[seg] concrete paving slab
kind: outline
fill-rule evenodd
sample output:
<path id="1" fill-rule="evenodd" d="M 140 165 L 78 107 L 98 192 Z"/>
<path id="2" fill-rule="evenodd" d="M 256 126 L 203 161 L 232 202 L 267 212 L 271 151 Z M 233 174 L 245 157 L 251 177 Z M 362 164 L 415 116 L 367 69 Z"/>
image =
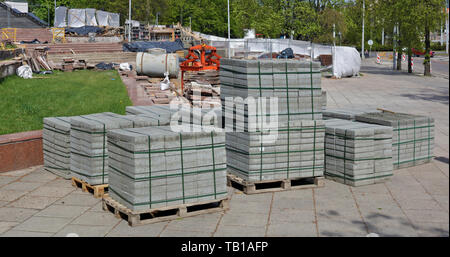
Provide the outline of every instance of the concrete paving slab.
<path id="1" fill-rule="evenodd" d="M 26 175 L 20 179 L 20 181 L 27 182 L 49 182 L 58 178 L 57 176 L 49 172 L 39 170 Z"/>
<path id="2" fill-rule="evenodd" d="M 316 212 L 317 219 L 320 220 L 333 220 L 337 221 L 342 220 L 357 220 L 362 221 L 361 215 L 360 214 L 356 208 L 350 208 L 352 209 L 338 210 L 331 210 L 333 209 L 325 210 L 321 210 Z"/>
<path id="3" fill-rule="evenodd" d="M 367 230 L 365 225 L 362 221 L 358 220 L 339 220 L 341 221 L 326 219 L 322 219 L 318 221 L 319 236 L 322 237 L 362 237 L 368 235 Z"/>
<path id="4" fill-rule="evenodd" d="M 80 237 L 103 237 L 111 230 L 111 226 L 103 226 L 81 225 L 73 225 L 71 224 L 66 226 L 53 236 L 56 237 L 65 237 L 70 233 L 74 233 L 78 235 Z"/>
<path id="5" fill-rule="evenodd" d="M 65 196 L 74 191 L 76 189 L 74 188 L 56 187 L 52 187 L 44 185 L 29 193 L 29 195 L 36 196 L 58 197 L 60 198 Z"/>
<path id="6" fill-rule="evenodd" d="M 16 180 L 17 180 L 19 179 L 15 177 L 1 176 L 0 179 L 0 189 L 3 186 L 8 184 Z"/>
<path id="7" fill-rule="evenodd" d="M 27 193 L 26 191 L 7 190 L 2 189 L 0 189 L 0 201 L 9 202 L 13 201 L 21 197 Z"/>
<path id="8" fill-rule="evenodd" d="M 3 207 L 1 208 L 0 209 L 0 221 L 13 222 L 24 222 L 24 221 L 39 211 L 36 210 L 20 208 Z"/>
<path id="9" fill-rule="evenodd" d="M 0 221 L 0 234 L 1 234 L 11 229 L 15 226 L 21 223 L 15 222 L 6 222 Z"/>
<path id="10" fill-rule="evenodd" d="M 70 219 L 65 218 L 47 217 L 31 217 L 31 218 L 22 223 L 14 228 L 14 230 L 34 232 L 38 232 L 55 233 L 61 229 L 68 224 L 72 220 Z"/>
<path id="11" fill-rule="evenodd" d="M 432 200 L 414 199 L 407 199 L 403 198 L 398 200 L 397 201 L 403 210 L 420 210 L 424 209 L 429 210 L 442 210 L 442 208 L 437 201 Z M 447 205 L 448 207 L 448 203 L 447 201 Z"/>
<path id="12" fill-rule="evenodd" d="M 173 220 L 168 224 L 167 229 L 172 230 L 176 230 L 199 231 L 214 232 L 221 217 L 223 213 L 212 213 L 210 214 L 206 214 L 197 216 L 189 217 Z"/>
<path id="13" fill-rule="evenodd" d="M 4 201 L 0 201 L 0 207 L 2 207 L 9 203 L 10 202 Z"/>
<path id="14" fill-rule="evenodd" d="M 428 222 L 445 223 L 449 223 L 449 216 L 448 212 L 441 210 L 405 210 L 406 215 L 410 218 L 412 222 L 416 223 L 423 222 Z"/>
<path id="15" fill-rule="evenodd" d="M 24 231 L 14 230 L 10 230 L 5 233 L 0 235 L 0 237 L 49 237 L 53 235 L 55 233 L 38 232 Z"/>
<path id="16" fill-rule="evenodd" d="M 74 193 L 77 191 L 74 191 L 68 195 L 63 198 L 59 199 L 55 204 L 62 205 L 67 205 L 88 206 L 93 206 L 101 202 L 101 199 L 94 198 L 91 194 L 87 193 L 80 194 Z"/>
<path id="17" fill-rule="evenodd" d="M 276 201 L 275 198 L 272 207 L 274 209 L 287 210 L 291 209 L 302 210 L 314 210 L 314 202 L 311 194 L 310 198 L 303 199 L 299 198 L 294 198 L 276 197 Z"/>
<path id="18" fill-rule="evenodd" d="M 35 214 L 34 216 L 47 217 L 69 218 L 74 218 L 79 216 L 83 213 L 89 209 L 89 207 L 87 206 L 72 206 L 56 205 L 52 205 Z"/>
<path id="19" fill-rule="evenodd" d="M 28 192 L 32 191 L 41 186 L 45 183 L 41 182 L 24 182 L 18 181 L 6 185 L 2 187 L 2 190 L 12 190 Z"/>
<path id="20" fill-rule="evenodd" d="M 90 212 L 106 212 L 103 209 L 103 205 L 101 201 L 100 202 L 96 204 L 89 209 Z"/>
<path id="21" fill-rule="evenodd" d="M 48 197 L 36 196 L 26 195 L 19 199 L 7 205 L 7 206 L 12 207 L 24 208 L 37 209 L 43 209 L 50 205 L 59 199 L 61 198 L 57 197 Z"/>
<path id="22" fill-rule="evenodd" d="M 266 202 L 260 201 L 247 201 L 243 199 L 234 199 L 230 201 L 230 209 L 226 212 L 229 213 L 237 213 L 235 212 L 244 213 L 254 213 L 258 214 L 259 213 L 263 214 L 269 212 L 270 206 L 271 201 L 264 201 Z"/>
<path id="23" fill-rule="evenodd" d="M 266 230 L 266 226 L 234 226 L 219 226 L 216 232 L 213 236 L 216 237 L 261 237 L 265 235 Z"/>
<path id="24" fill-rule="evenodd" d="M 160 237 L 211 237 L 212 233 L 211 232 L 203 231 L 189 231 L 181 230 L 165 229 L 160 235 Z"/>
<path id="25" fill-rule="evenodd" d="M 71 224 L 82 225 L 86 225 L 107 226 L 113 226 L 119 223 L 120 219 L 117 218 L 112 214 L 108 212 L 101 213 L 99 212 L 85 212 L 79 217 L 72 221 Z"/>
<path id="26" fill-rule="evenodd" d="M 155 237 L 159 235 L 166 226 L 168 222 L 162 222 L 151 224 L 139 226 L 132 227 L 127 224 L 129 223 L 123 220 L 120 223 L 112 229 L 106 236 L 109 237 Z"/>
<path id="27" fill-rule="evenodd" d="M 71 181 L 69 180 L 61 179 L 57 179 L 52 181 L 51 181 L 46 184 L 45 185 L 45 186 L 54 187 L 73 188 L 76 189 L 73 187 Z"/>
<path id="28" fill-rule="evenodd" d="M 219 227 L 222 226 L 227 226 L 231 225 L 238 226 L 252 226 L 261 227 L 266 225 L 268 221 L 268 211 L 267 214 L 263 214 L 243 213 L 228 213 L 224 215 L 220 223 Z"/>
<path id="29" fill-rule="evenodd" d="M 311 222 L 298 223 L 288 222 L 277 223 L 270 223 L 268 227 L 267 234 L 268 237 L 316 237 L 318 236 L 316 227 L 315 223 Z"/>
<path id="30" fill-rule="evenodd" d="M 423 237 L 449 237 L 449 224 L 447 223 L 415 223 L 416 230 L 418 234 L 418 236 Z"/>
<path id="31" fill-rule="evenodd" d="M 270 223 L 281 222 L 303 223 L 311 223 L 315 221 L 315 214 L 314 210 L 292 209 L 285 209 L 281 208 L 283 209 L 272 209 L 272 211 L 270 217 Z"/>

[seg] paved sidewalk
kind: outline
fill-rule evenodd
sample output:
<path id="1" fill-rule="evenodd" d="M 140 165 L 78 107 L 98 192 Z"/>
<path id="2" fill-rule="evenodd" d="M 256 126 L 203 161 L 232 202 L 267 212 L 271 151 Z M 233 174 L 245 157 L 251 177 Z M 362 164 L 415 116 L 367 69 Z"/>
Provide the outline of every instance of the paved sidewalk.
<path id="1" fill-rule="evenodd" d="M 369 233 L 377 233 L 383 236 L 449 236 L 449 133 L 449 105 L 448 80 L 440 78 L 426 78 L 419 76 L 394 73 L 371 64 L 364 64 L 362 68 L 363 76 L 358 78 L 323 79 L 323 87 L 328 91 L 328 107 L 346 107 L 353 106 L 378 107 L 395 111 L 429 115 L 436 119 L 436 137 L 435 160 L 428 164 L 411 168 L 396 170 L 392 179 L 387 183 L 354 188 L 326 180 L 324 188 L 310 189 L 254 195 L 245 195 L 236 190 L 229 189 L 231 199 L 230 210 L 224 213 L 210 214 L 136 227 L 129 227 L 126 221 L 117 219 L 111 214 L 102 210 L 101 201 L 72 187 L 70 181 L 61 179 L 43 170 L 41 166 L 28 169 L 0 174 L 0 236 L 64 236 L 71 232 L 84 236 L 253 236 L 365 236 Z"/>

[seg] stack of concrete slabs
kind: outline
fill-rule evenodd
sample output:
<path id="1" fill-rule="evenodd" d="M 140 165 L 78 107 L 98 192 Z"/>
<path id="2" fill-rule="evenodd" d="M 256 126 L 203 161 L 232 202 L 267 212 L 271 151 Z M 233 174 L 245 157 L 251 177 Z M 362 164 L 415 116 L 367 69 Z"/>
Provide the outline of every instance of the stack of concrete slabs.
<path id="1" fill-rule="evenodd" d="M 43 145 L 44 165 L 44 169 L 45 169 L 57 175 L 66 179 L 71 179 L 70 166 L 70 117 L 48 117 L 43 120 L 44 125 L 43 130 Z"/>
<path id="2" fill-rule="evenodd" d="M 292 121 L 280 124 L 280 127 L 270 131 L 250 132 L 226 132 L 227 160 L 228 172 L 241 178 L 247 181 L 259 181 L 303 178 L 323 176 L 324 168 L 324 149 L 325 129 L 323 120 L 304 120 L 300 121 Z"/>
<path id="3" fill-rule="evenodd" d="M 70 141 L 70 169 L 73 176 L 82 180 L 92 185 L 104 184 L 108 184 L 108 153 L 106 132 L 113 129 L 129 128 L 168 125 L 168 121 L 149 115 L 120 115 L 112 113 L 102 113 L 72 117 L 70 120 L 71 124 Z"/>
<path id="4" fill-rule="evenodd" d="M 380 111 L 375 108 L 365 107 L 355 107 L 351 108 L 329 108 L 324 110 L 323 113 L 323 117 L 325 120 L 332 119 L 342 119 L 355 121 L 355 116 L 358 115 L 363 115 L 369 113 L 381 113 L 381 111 Z"/>
<path id="5" fill-rule="evenodd" d="M 392 128 L 390 127 L 338 119 L 325 120 L 326 131 L 325 142 L 325 177 L 347 185 L 358 186 L 383 182 L 389 179 L 393 175 L 392 150 Z"/>
<path id="6" fill-rule="evenodd" d="M 393 127 L 393 142 L 392 146 L 393 156 L 393 163 L 395 169 L 410 167 L 430 162 L 434 158 L 435 128 L 434 119 L 431 117 L 399 113 L 382 112 L 384 113 L 370 113 L 356 116 L 356 120 L 364 122 Z"/>
<path id="7" fill-rule="evenodd" d="M 183 133 L 172 132 L 170 127 L 150 127 L 146 128 L 122 129 L 108 131 L 109 177 L 109 196 L 133 211 L 143 211 L 155 208 L 207 201 L 217 199 L 222 199 L 227 196 L 226 183 L 226 165 L 225 136 L 223 132 L 219 133 L 213 132 Z"/>

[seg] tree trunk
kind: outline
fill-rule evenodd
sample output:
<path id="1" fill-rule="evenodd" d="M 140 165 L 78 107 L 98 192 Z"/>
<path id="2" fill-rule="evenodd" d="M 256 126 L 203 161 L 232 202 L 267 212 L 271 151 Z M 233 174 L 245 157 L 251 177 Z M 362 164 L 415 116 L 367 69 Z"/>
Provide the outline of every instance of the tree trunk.
<path id="1" fill-rule="evenodd" d="M 408 73 L 412 73 L 412 65 L 411 67 L 412 53 L 410 46 L 408 49 Z"/>
<path id="2" fill-rule="evenodd" d="M 401 69 L 402 63 L 402 53 L 400 49 L 397 54 L 397 70 L 401 70 L 402 68 Z"/>
<path id="3" fill-rule="evenodd" d="M 428 25 L 428 22 L 426 22 L 425 27 L 425 51 L 424 70 L 424 76 L 431 76 L 430 63 L 431 60 L 429 52 L 430 52 L 430 29 Z"/>

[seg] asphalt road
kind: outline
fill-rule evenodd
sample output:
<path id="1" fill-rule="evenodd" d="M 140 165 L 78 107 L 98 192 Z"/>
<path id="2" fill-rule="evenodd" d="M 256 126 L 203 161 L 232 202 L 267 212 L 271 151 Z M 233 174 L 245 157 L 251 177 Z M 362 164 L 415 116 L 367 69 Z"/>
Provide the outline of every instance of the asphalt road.
<path id="1" fill-rule="evenodd" d="M 439 55 L 432 58 L 431 59 L 432 75 L 448 79 L 449 77 L 449 58 L 450 57 L 446 56 Z M 423 63 L 424 59 L 423 57 L 414 57 L 413 56 L 414 66 L 413 72 L 423 74 L 424 72 L 424 67 Z M 383 60 L 383 66 L 388 66 L 392 67 L 392 61 L 387 61 Z M 402 70 L 407 71 L 408 67 L 407 62 L 402 62 Z"/>

